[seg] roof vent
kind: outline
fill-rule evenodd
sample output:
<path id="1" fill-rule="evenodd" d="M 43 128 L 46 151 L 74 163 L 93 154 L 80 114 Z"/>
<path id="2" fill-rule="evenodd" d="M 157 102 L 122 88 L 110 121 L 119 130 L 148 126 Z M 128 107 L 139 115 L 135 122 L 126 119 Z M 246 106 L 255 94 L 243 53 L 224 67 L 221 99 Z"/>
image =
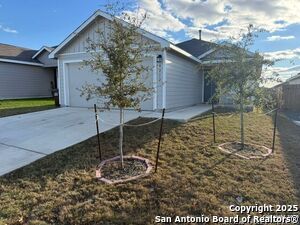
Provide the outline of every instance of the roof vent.
<path id="1" fill-rule="evenodd" d="M 199 40 L 201 40 L 201 38 L 202 30 L 199 30 Z"/>

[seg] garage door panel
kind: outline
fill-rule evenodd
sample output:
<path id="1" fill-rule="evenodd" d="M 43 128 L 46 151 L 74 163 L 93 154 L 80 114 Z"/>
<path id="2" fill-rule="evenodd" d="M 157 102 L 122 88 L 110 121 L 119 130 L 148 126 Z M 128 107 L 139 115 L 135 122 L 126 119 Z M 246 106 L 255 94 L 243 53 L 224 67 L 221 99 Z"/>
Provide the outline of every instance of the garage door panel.
<path id="1" fill-rule="evenodd" d="M 76 107 L 93 107 L 93 104 L 97 104 L 100 107 L 104 107 L 105 98 L 92 99 L 87 101 L 85 96 L 81 96 L 81 90 L 84 85 L 89 84 L 95 84 L 101 86 L 104 81 L 105 83 L 105 78 L 103 74 L 90 71 L 89 67 L 82 67 L 82 64 L 78 63 L 71 63 L 67 65 L 68 72 L 69 102 L 69 106 Z M 148 87 L 153 87 L 153 71 L 152 73 L 153 65 L 153 58 L 148 58 L 144 60 L 143 64 L 149 68 L 148 72 L 143 74 L 142 78 Z M 152 93 L 148 100 L 142 103 L 141 106 L 142 110 L 153 110 L 153 97 Z"/>
<path id="2" fill-rule="evenodd" d="M 85 96 L 81 96 L 81 92 L 82 93 L 80 89 L 82 89 L 84 85 L 89 84 L 95 84 L 100 85 L 103 78 L 103 77 L 100 72 L 99 74 L 91 72 L 88 67 L 82 67 L 81 64 L 77 63 L 73 63 L 68 65 L 68 69 L 69 91 L 69 105 L 75 107 L 93 107 L 93 104 L 97 104 L 100 107 L 104 107 L 104 103 L 103 105 L 104 100 L 101 98 L 95 99 L 91 99 L 87 101 Z"/>

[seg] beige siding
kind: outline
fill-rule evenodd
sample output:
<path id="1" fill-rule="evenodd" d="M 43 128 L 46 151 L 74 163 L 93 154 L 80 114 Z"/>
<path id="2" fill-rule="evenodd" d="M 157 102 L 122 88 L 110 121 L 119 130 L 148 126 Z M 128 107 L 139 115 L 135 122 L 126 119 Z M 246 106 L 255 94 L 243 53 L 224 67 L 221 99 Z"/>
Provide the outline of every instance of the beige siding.
<path id="1" fill-rule="evenodd" d="M 166 109 L 177 108 L 192 105 L 198 104 L 202 102 L 202 93 L 203 85 L 202 87 L 203 77 L 202 73 L 197 67 L 197 63 L 169 51 L 168 53 L 167 51 L 166 70 L 167 79 L 166 86 Z"/>
<path id="2" fill-rule="evenodd" d="M 51 97 L 51 81 L 54 81 L 54 70 L 41 67 L 34 66 L 0 62 L 0 99 L 7 99 L 26 98 L 47 97 Z"/>

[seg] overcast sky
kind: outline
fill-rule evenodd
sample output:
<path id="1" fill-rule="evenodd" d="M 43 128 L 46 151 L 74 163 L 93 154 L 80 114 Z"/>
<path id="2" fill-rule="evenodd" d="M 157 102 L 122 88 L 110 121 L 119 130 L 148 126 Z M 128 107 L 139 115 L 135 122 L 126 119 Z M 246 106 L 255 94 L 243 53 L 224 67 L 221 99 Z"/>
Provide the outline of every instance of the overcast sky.
<path id="1" fill-rule="evenodd" d="M 198 38 L 198 30 L 202 29 L 202 39 L 209 41 L 236 35 L 250 23 L 258 27 L 266 29 L 266 33 L 260 35 L 252 50 L 258 50 L 270 57 L 283 60 L 276 64 L 274 70 L 279 71 L 283 80 L 300 72 L 300 0 L 137 0 L 127 0 L 127 10 L 132 11 L 138 10 L 147 12 L 148 18 L 145 24 L 145 28 L 150 31 L 175 43 L 193 38 Z M 57 45 L 62 41 L 96 10 L 103 8 L 107 1 L 102 0 L 0 0 L 0 42 L 31 48 L 38 49 L 43 45 Z"/>

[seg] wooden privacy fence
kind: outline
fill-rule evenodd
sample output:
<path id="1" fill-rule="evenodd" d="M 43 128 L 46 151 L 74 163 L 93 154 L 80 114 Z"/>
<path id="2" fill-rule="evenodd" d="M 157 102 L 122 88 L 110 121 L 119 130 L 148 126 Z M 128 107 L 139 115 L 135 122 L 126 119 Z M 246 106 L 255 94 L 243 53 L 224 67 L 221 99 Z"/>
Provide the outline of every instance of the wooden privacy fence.
<path id="1" fill-rule="evenodd" d="M 282 90 L 283 109 L 300 112 L 300 85 L 283 85 Z"/>

